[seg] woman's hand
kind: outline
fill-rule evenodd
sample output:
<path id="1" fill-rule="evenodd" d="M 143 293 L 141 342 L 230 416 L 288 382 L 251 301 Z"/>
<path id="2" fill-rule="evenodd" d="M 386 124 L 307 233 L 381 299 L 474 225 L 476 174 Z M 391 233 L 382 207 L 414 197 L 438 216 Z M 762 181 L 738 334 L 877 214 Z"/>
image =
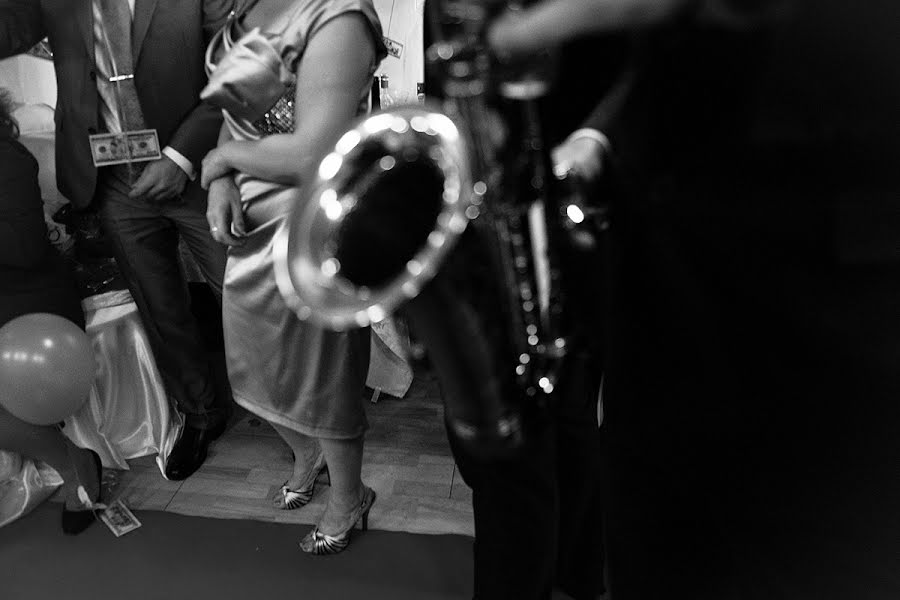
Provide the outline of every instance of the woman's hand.
<path id="1" fill-rule="evenodd" d="M 201 186 L 205 189 L 210 189 L 212 182 L 224 177 L 233 171 L 233 168 L 226 159 L 221 145 L 208 153 L 202 162 L 201 171 Z"/>
<path id="2" fill-rule="evenodd" d="M 212 180 L 208 185 L 209 192 L 206 216 L 210 229 L 211 236 L 218 242 L 230 246 L 242 245 L 246 234 L 239 189 L 229 175 Z"/>

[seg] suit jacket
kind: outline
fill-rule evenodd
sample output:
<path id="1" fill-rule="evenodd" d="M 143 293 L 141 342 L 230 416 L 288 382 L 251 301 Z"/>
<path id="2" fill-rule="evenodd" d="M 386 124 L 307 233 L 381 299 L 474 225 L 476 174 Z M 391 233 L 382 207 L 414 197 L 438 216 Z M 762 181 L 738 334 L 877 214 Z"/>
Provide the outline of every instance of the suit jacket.
<path id="1" fill-rule="evenodd" d="M 600 99 L 604 98 L 619 80 L 629 58 L 630 40 L 626 34 L 607 35 L 578 39 L 561 47 L 558 56 L 557 69 L 550 92 L 540 100 L 542 134 L 547 147 L 553 147 L 560 143 L 585 120 Z"/>
<path id="2" fill-rule="evenodd" d="M 657 202 L 682 205 L 685 194 L 674 193 L 673 185 L 695 198 L 697 186 L 759 190 L 761 197 L 773 189 L 818 190 L 821 235 L 829 237 L 837 261 L 845 263 L 900 262 L 900 173 L 895 166 L 900 153 L 900 65 L 896 50 L 896 1 L 876 0 L 851 7 L 840 0 L 705 0 L 724 5 L 790 5 L 783 18 L 748 20 L 747 26 L 732 28 L 690 16 L 635 37 L 631 68 L 583 125 L 605 132 L 611 143 L 616 172 L 655 207 Z"/>
<path id="3" fill-rule="evenodd" d="M 199 101 L 199 93 L 205 85 L 204 54 L 208 40 L 224 24 L 234 0 L 136 0 L 133 24 L 133 47 L 135 82 L 147 125 L 157 130 L 161 147 L 171 146 L 198 167 L 203 156 L 216 145 L 221 119 L 220 110 Z M 0 0 L 0 58 L 20 53 L 47 36 L 53 51 L 58 90 L 56 113 L 56 150 L 57 178 L 60 191 L 79 209 L 91 204 L 96 185 L 97 173 L 92 161 L 88 136 L 100 130 L 96 78 L 91 0 Z"/>

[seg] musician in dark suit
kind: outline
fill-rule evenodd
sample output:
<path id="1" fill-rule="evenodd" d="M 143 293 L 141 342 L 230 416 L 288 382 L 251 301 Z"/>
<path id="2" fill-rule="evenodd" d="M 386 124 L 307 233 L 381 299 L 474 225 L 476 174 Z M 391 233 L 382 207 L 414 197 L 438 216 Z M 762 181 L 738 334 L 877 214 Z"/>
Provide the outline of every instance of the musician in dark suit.
<path id="1" fill-rule="evenodd" d="M 510 457 L 490 458 L 473 453 L 458 438 L 452 426 L 447 428 L 451 449 L 464 482 L 472 488 L 475 529 L 474 560 L 474 595 L 476 599 L 544 600 L 557 597 L 592 600 L 604 594 L 602 489 L 600 475 L 603 442 L 598 411 L 599 392 L 603 368 L 603 344 L 582 334 L 591 330 L 583 313 L 574 320 L 558 384 L 546 405 L 523 401 L 524 446 Z M 618 75 L 623 59 L 623 39 L 588 39 L 566 46 L 558 57 L 559 72 L 553 77 L 550 92 L 536 101 L 541 142 L 547 150 L 558 143 L 589 114 L 592 107 Z M 566 306 L 570 309 L 586 297 L 597 299 L 597 287 L 585 279 L 592 289 L 586 291 L 567 286 Z M 568 273 L 580 279 L 575 261 L 585 262 L 576 252 L 568 252 L 564 259 Z M 495 104 L 505 117 L 516 114 L 515 103 Z M 516 156 L 522 150 L 514 133 L 505 151 Z M 599 320 L 600 312 L 591 307 Z"/>
<path id="2" fill-rule="evenodd" d="M 228 416 L 227 398 L 215 395 L 210 365 L 179 267 L 177 244 L 183 238 L 213 291 L 220 296 L 225 262 L 224 249 L 211 238 L 205 217 L 206 198 L 197 177 L 202 157 L 216 145 L 221 118 L 219 111 L 197 101 L 205 82 L 204 53 L 209 37 L 223 25 L 233 0 L 0 0 L 0 57 L 23 52 L 47 35 L 53 51 L 58 90 L 56 113 L 56 164 L 59 189 L 77 209 L 98 209 L 121 270 L 137 303 L 168 393 L 186 417 L 185 430 L 170 455 L 165 474 L 172 480 L 188 477 L 205 459 L 208 443 L 222 433 Z M 123 134 L 135 133 L 135 157 L 152 159 L 110 165 L 116 145 L 108 134 Z"/>
<path id="3" fill-rule="evenodd" d="M 894 2 L 880 1 L 851 6 L 837 1 L 568 2 L 545 2 L 531 14 L 500 23 L 492 39 L 505 52 L 525 51 L 588 30 L 634 30 L 639 38 L 634 74 L 622 103 L 606 104 L 587 125 L 593 130 L 559 154 L 571 167 L 616 175 L 621 191 L 613 222 L 620 261 L 614 296 L 612 352 L 606 363 L 605 420 L 611 470 L 607 534 L 612 595 L 617 599 L 676 598 L 894 598 L 900 596 L 897 457 L 900 414 L 900 177 L 895 165 L 900 154 L 900 75 Z"/>

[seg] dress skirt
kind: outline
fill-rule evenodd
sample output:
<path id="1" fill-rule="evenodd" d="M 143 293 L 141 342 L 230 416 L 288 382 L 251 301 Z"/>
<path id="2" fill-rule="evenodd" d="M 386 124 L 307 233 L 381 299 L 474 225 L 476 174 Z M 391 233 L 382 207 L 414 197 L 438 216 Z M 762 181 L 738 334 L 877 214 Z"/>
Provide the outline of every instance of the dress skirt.
<path id="1" fill-rule="evenodd" d="M 272 185 L 261 185 L 250 193 L 253 183 L 241 185 L 247 234 L 244 245 L 230 247 L 224 282 L 223 319 L 228 370 L 234 398 L 239 405 L 269 421 L 309 436 L 330 439 L 351 439 L 363 434 L 367 427 L 363 395 L 370 355 L 370 328 L 342 332 L 329 331 L 299 319 L 286 305 L 277 288 L 273 271 L 273 242 L 280 228 L 284 227 L 291 208 L 297 200 L 296 190 Z"/>

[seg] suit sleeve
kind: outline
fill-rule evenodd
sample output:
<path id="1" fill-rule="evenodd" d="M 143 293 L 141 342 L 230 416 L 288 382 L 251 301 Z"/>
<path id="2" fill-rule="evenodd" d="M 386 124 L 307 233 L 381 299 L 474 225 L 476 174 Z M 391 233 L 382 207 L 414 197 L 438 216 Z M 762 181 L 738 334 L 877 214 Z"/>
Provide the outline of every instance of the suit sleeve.
<path id="1" fill-rule="evenodd" d="M 42 210 L 42 202 L 34 168 L 14 153 L 2 152 L 2 160 L 7 161 L 3 166 L 3 173 L 0 177 L 0 265 L 11 266 L 19 268 L 29 268 L 39 263 L 45 255 L 48 246 L 46 226 Z"/>
<path id="2" fill-rule="evenodd" d="M 632 58 L 619 80 L 597 106 L 582 126 L 602 132 L 607 138 L 614 151 L 627 147 L 630 152 L 639 153 L 646 152 L 651 141 L 651 125 L 647 117 L 651 112 L 647 103 L 652 102 L 655 92 L 642 75 L 653 58 L 654 49 L 650 47 L 644 34 L 636 33 L 632 40 L 630 53 Z M 780 18 L 791 4 L 795 4 L 799 0 L 692 0 L 683 4 L 679 17 L 690 21 L 705 20 L 711 23 L 719 23 L 729 27 L 755 27 L 768 20 Z"/>
<path id="3" fill-rule="evenodd" d="M 187 116 L 169 140 L 168 145 L 190 161 L 195 170 L 199 170 L 202 159 L 216 144 L 219 129 L 223 118 L 220 110 L 204 102 L 200 102 Z"/>
<path id="4" fill-rule="evenodd" d="M 238 3 L 234 0 L 205 0 L 203 9 L 204 15 L 204 20 L 203 27 L 207 42 L 224 26 L 230 13 Z"/>
<path id="5" fill-rule="evenodd" d="M 173 135 L 168 144 L 191 162 L 195 169 L 199 171 L 201 161 L 208 152 L 216 146 L 222 119 L 221 110 L 205 102 L 198 102 L 197 106 L 187 116 Z M 233 0 L 204 0 L 203 7 L 203 29 L 204 37 L 207 43 L 212 37 L 225 23 L 230 12 L 235 4 Z"/>
<path id="6" fill-rule="evenodd" d="M 626 165 L 640 164 L 642 157 L 650 156 L 654 150 L 656 127 L 652 118 L 653 112 L 651 104 L 658 94 L 653 87 L 654 82 L 646 76 L 652 56 L 652 49 L 644 35 L 635 35 L 630 42 L 629 59 L 619 78 L 581 126 L 601 132 L 606 138 L 608 156 L 623 169 Z"/>
<path id="7" fill-rule="evenodd" d="M 38 0 L 0 0 L 0 59 L 25 52 L 46 36 L 46 32 L 41 14 L 40 6 Z"/>
<path id="8" fill-rule="evenodd" d="M 601 132 L 612 140 L 615 135 L 623 116 L 628 101 L 635 84 L 637 66 L 632 62 L 623 72 L 621 76 L 597 105 L 582 125 L 582 127 L 596 130 Z"/>

